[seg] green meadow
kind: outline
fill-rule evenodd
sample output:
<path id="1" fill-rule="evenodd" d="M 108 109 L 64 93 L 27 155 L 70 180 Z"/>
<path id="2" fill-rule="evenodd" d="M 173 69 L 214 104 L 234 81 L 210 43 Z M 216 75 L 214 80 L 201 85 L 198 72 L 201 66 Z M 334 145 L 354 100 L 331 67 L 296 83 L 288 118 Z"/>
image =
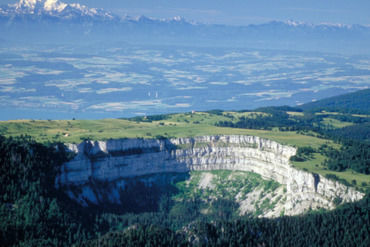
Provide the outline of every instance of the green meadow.
<path id="1" fill-rule="evenodd" d="M 338 148 L 340 146 L 334 143 L 330 140 L 319 138 L 313 133 L 300 134 L 294 131 L 279 131 L 276 127 L 272 130 L 262 130 L 219 127 L 213 125 L 219 121 L 237 121 L 241 116 L 253 118 L 259 115 L 264 115 L 267 113 L 251 112 L 224 112 L 215 114 L 206 112 L 198 112 L 194 113 L 186 113 L 166 115 L 161 120 L 151 121 L 146 119 L 145 117 L 132 119 L 113 119 L 91 120 L 22 120 L 4 121 L 0 122 L 0 134 L 7 137 L 14 136 L 27 135 L 42 143 L 54 142 L 73 143 L 79 143 L 84 140 L 101 140 L 125 138 L 154 138 L 163 137 L 167 138 L 180 137 L 189 137 L 211 135 L 251 135 L 269 139 L 276 141 L 280 143 L 297 147 L 305 147 L 309 146 L 316 149 L 325 144 Z M 336 172 L 328 170 L 320 165 L 325 158 L 327 158 L 315 152 L 313 159 L 303 162 L 292 162 L 295 167 L 324 175 L 329 174 L 333 174 L 342 179 L 355 186 L 365 188 L 369 187 L 370 183 L 370 176 L 357 173 L 353 171 Z M 331 119 L 331 124 L 341 127 L 347 125 L 346 123 L 334 122 Z M 297 113 L 289 113 L 292 115 Z"/>
<path id="2" fill-rule="evenodd" d="M 327 140 L 318 138 L 313 136 L 303 135 L 293 131 L 279 131 L 278 129 L 268 130 L 242 129 L 235 128 L 217 127 L 213 123 L 224 120 L 230 120 L 230 115 L 236 121 L 241 116 L 250 116 L 252 119 L 255 115 L 264 113 L 238 113 L 226 112 L 221 115 L 200 112 L 192 114 L 187 113 L 170 115 L 167 119 L 148 122 L 144 121 L 122 119 L 82 120 L 22 120 L 4 121 L 0 122 L 0 134 L 7 137 L 13 136 L 28 135 L 42 143 L 52 142 L 79 143 L 85 139 L 96 140 L 102 140 L 124 138 L 151 138 L 164 137 L 168 138 L 175 137 L 189 137 L 209 135 L 252 135 L 274 140 L 280 143 L 299 147 L 310 146 L 317 148 L 323 144 L 332 142 Z"/>

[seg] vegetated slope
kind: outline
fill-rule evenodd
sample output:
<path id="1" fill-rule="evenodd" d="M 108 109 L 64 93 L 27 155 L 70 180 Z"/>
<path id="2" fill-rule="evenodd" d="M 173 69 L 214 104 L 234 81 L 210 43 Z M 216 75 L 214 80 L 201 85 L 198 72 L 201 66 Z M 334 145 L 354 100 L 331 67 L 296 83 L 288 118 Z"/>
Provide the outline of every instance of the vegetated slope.
<path id="1" fill-rule="evenodd" d="M 142 224 L 137 224 L 123 231 L 110 232 L 97 239 L 82 244 L 82 246 L 100 246 L 104 247 L 113 246 L 290 246 L 358 246 L 365 247 L 370 245 L 369 231 L 370 227 L 369 220 L 370 201 L 368 197 L 362 201 L 354 204 L 344 206 L 332 212 L 312 213 L 303 216 L 291 217 L 283 217 L 276 219 L 258 219 L 245 217 L 234 221 L 217 221 L 210 222 L 198 221 L 188 225 L 181 230 L 176 232 L 162 226 Z"/>
<path id="2" fill-rule="evenodd" d="M 302 105 L 299 107 L 305 111 L 315 112 L 324 111 L 336 112 L 347 113 L 355 113 L 370 114 L 370 89 L 366 89 L 355 92 L 337 96 L 324 99 Z"/>
<path id="3" fill-rule="evenodd" d="M 28 138 L 12 139 L 12 138 L 7 139 L 0 136 L 0 246 L 58 246 L 58 243 L 71 243 L 83 236 L 75 237 L 81 233 L 80 217 L 72 211 L 67 214 L 66 207 L 68 201 L 59 200 L 57 191 L 54 188 L 54 180 L 59 166 L 69 158 L 64 151 L 58 151 L 53 147 L 47 147 L 41 144 L 36 143 Z"/>
<path id="4" fill-rule="evenodd" d="M 360 202 L 349 204 L 330 212 L 319 212 L 297 217 L 285 217 L 274 220 L 258 219 L 249 216 L 241 217 L 234 214 L 235 205 L 226 200 L 213 200 L 213 209 L 201 215 L 202 203 L 197 195 L 204 192 L 194 187 L 193 181 L 188 189 L 181 183 L 176 186 L 180 192 L 193 195 L 188 198 L 184 196 L 175 199 L 188 199 L 174 205 L 168 200 L 174 194 L 164 195 L 160 199 L 157 211 L 134 214 L 114 211 L 107 208 L 84 208 L 74 203 L 54 189 L 53 180 L 56 174 L 55 168 L 69 157 L 60 148 L 48 147 L 36 143 L 28 138 L 10 139 L 0 137 L 0 181 L 2 185 L 0 191 L 0 246 L 74 246 L 159 246 L 193 246 L 198 243 L 207 246 L 229 245 L 233 246 L 248 245 L 252 246 L 261 245 L 298 246 L 326 245 L 369 246 L 369 197 L 367 196 Z M 210 195 L 224 193 L 228 188 L 220 187 L 231 173 L 220 172 L 211 174 L 221 177 L 221 182 L 215 185 L 216 190 L 211 191 Z M 144 187 L 138 186 L 131 196 L 139 194 Z M 202 180 L 205 175 L 198 172 L 193 179 Z M 203 181 L 203 185 L 212 185 Z M 270 189 L 271 185 L 266 184 Z"/>
<path id="5" fill-rule="evenodd" d="M 338 136 L 344 139 L 362 140 L 367 142 L 370 143 L 370 122 L 366 122 L 368 123 L 358 124 L 354 125 L 345 127 L 340 129 L 334 129 L 330 131 L 331 135 L 336 136 Z"/>

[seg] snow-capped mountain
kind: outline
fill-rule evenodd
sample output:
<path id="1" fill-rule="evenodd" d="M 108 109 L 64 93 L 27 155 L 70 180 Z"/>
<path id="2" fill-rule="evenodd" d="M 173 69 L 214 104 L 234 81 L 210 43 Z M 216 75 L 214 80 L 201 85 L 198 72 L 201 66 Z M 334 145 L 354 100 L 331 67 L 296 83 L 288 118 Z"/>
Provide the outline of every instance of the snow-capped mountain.
<path id="1" fill-rule="evenodd" d="M 61 1 L 57 0 L 21 0 L 15 4 L 10 4 L 6 6 L 2 6 L 0 9 L 0 14 L 4 17 L 25 17 L 23 16 L 32 17 L 51 17 L 63 19 L 71 19 L 76 18 L 87 17 L 99 19 L 113 19 L 116 17 L 111 13 L 102 9 L 92 8 L 88 8 L 87 6 L 76 3 L 71 4 L 67 4 Z"/>
<path id="2" fill-rule="evenodd" d="M 50 13 L 52 12 L 59 13 L 63 11 L 63 10 L 69 5 L 64 3 L 57 0 L 20 0 L 19 2 L 14 5 L 15 9 L 18 13 L 39 13 L 46 12 Z"/>
<path id="3" fill-rule="evenodd" d="M 0 7 L 0 17 L 3 19 L 9 18 L 13 19 L 17 17 L 21 19 L 37 19 L 44 18 L 46 19 L 51 17 L 55 20 L 85 19 L 91 21 L 99 21 L 128 22 L 147 23 L 182 24 L 198 25 L 200 24 L 193 21 L 189 21 L 182 17 L 178 16 L 168 19 L 158 19 L 145 16 L 140 16 L 132 17 L 127 15 L 123 16 L 119 16 L 103 9 L 94 8 L 90 8 L 84 5 L 77 3 L 68 4 L 58 0 L 19 0 L 19 2 Z M 345 29 L 350 30 L 354 28 L 370 28 L 365 26 L 355 25 L 331 24 L 330 23 L 316 24 L 317 25 L 291 20 L 283 22 L 281 21 L 273 21 L 265 24 L 257 25 L 250 25 L 251 28 L 260 27 L 263 29 L 275 29 L 281 27 L 293 29 L 300 29 L 304 28 L 315 29 L 324 29 L 328 30 L 337 29 Z M 247 28 L 246 27 L 238 27 L 240 28 Z"/>
<path id="4" fill-rule="evenodd" d="M 97 42 L 112 42 L 123 41 L 138 44 L 164 44 L 187 45 L 192 44 L 204 46 L 229 46 L 276 49 L 286 49 L 342 52 L 347 51 L 359 53 L 365 52 L 370 53 L 368 46 L 370 42 L 370 27 L 358 25 L 326 24 L 312 24 L 294 21 L 273 21 L 265 24 L 242 26 L 235 26 L 203 24 L 188 21 L 181 17 L 175 17 L 171 19 L 159 19 L 143 16 L 133 17 L 127 16 L 120 16 L 102 9 L 91 8 L 77 3 L 68 4 L 58 0 L 20 0 L 15 4 L 0 7 L 0 37 L 12 42 L 23 40 L 39 42 Z"/>
<path id="5" fill-rule="evenodd" d="M 174 23 L 191 24 L 185 18 L 178 16 L 168 19 L 159 19 L 143 16 L 132 17 L 127 15 L 123 16 L 119 16 L 102 9 L 92 8 L 76 3 L 68 4 L 58 0 L 19 0 L 19 2 L 0 7 L 0 17 L 4 18 L 37 19 L 43 18 L 45 19 L 52 18 L 59 21 L 77 19 L 81 20 L 98 21 L 132 22 L 145 23 Z M 191 23 L 195 25 L 195 22 Z"/>

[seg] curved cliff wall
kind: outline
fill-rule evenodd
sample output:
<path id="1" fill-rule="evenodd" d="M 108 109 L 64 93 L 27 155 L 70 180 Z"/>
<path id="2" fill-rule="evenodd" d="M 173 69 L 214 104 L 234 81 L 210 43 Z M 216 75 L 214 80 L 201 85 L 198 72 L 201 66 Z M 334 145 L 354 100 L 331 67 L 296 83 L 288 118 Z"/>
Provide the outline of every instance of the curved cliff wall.
<path id="1" fill-rule="evenodd" d="M 102 141 L 86 141 L 79 144 L 68 144 L 67 148 L 77 154 L 75 158 L 62 166 L 60 174 L 56 180 L 57 186 L 64 187 L 72 186 L 82 188 L 79 193 L 68 191 L 70 196 L 83 204 L 87 202 L 99 203 L 99 193 L 88 186 L 93 181 L 104 181 L 110 183 L 112 188 L 111 202 L 119 203 L 117 188 L 124 187 L 123 178 L 159 173 L 178 172 L 187 172 L 195 170 L 235 170 L 255 172 L 267 179 L 272 179 L 286 186 L 287 199 L 284 207 L 286 214 L 296 214 L 301 213 L 311 208 L 334 208 L 334 199 L 341 198 L 343 202 L 349 202 L 361 199 L 363 194 L 343 185 L 338 182 L 329 180 L 319 175 L 313 174 L 293 168 L 289 163 L 289 158 L 296 153 L 296 149 L 292 147 L 283 145 L 273 141 L 253 136 L 206 136 L 202 137 L 165 139 L 125 139 Z"/>

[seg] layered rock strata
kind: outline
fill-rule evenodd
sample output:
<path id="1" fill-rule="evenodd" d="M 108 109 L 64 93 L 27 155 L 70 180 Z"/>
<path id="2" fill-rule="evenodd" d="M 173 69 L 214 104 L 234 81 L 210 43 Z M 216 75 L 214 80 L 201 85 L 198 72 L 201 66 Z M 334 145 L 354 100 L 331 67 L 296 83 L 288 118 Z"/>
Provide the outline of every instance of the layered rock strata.
<path id="1" fill-rule="evenodd" d="M 56 178 L 56 186 L 68 188 L 68 187 L 79 188 L 79 190 L 67 190 L 68 195 L 84 205 L 88 202 L 99 203 L 103 192 L 91 187 L 92 181 L 101 181 L 109 184 L 108 195 L 104 195 L 113 203 L 120 203 L 119 199 L 118 190 L 124 187 L 124 178 L 161 173 L 182 173 L 196 170 L 200 171 L 215 170 L 234 170 L 254 172 L 265 178 L 274 180 L 286 186 L 286 201 L 284 205 L 285 214 L 290 215 L 298 214 L 307 211 L 308 209 L 323 208 L 331 209 L 335 207 L 334 201 L 350 202 L 359 200 L 365 195 L 336 181 L 331 181 L 320 175 L 307 172 L 296 169 L 290 165 L 289 158 L 296 153 L 296 149 L 292 147 L 283 145 L 273 141 L 253 136 L 235 136 L 208 136 L 189 138 L 159 139 L 125 139 L 102 141 L 85 141 L 79 144 L 66 144 L 69 150 L 76 153 L 75 158 L 61 167 L 60 175 Z M 106 188 L 104 193 L 108 193 Z"/>

